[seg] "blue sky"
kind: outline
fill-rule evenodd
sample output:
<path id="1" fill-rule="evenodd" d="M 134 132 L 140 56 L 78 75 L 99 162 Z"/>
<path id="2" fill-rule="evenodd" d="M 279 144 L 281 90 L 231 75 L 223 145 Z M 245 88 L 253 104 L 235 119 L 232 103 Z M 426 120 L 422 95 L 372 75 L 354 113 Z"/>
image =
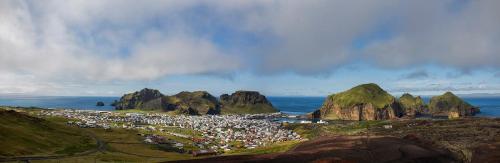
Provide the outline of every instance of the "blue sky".
<path id="1" fill-rule="evenodd" d="M 256 90 L 270 96 L 322 96 L 341 91 L 362 83 L 377 83 L 393 94 L 408 92 L 420 95 L 430 95 L 453 91 L 461 94 L 478 93 L 500 93 L 500 22 L 499 1 L 493 0 L 471 1 L 463 0 L 425 1 L 402 1 L 392 0 L 375 2 L 370 0 L 350 1 L 323 0 L 313 1 L 232 1 L 228 0 L 212 1 L 163 1 L 149 0 L 140 2 L 131 0 L 115 1 L 57 1 L 7 1 L 0 1 L 0 94 L 50 95 L 117 96 L 146 87 L 158 89 L 167 94 L 172 94 L 182 91 L 206 90 L 215 95 L 241 90 Z"/>

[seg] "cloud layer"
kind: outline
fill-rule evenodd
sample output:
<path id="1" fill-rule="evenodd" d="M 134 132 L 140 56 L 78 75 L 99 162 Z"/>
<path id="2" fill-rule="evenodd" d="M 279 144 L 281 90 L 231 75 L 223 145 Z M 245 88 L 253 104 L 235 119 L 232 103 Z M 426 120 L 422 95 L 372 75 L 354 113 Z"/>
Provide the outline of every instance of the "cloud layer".
<path id="1" fill-rule="evenodd" d="M 207 74 L 226 75 L 245 71 L 268 74 L 287 72 L 309 75 L 330 73 L 340 67 L 358 62 L 370 63 L 383 68 L 402 68 L 430 64 L 438 64 L 466 71 L 500 67 L 500 9 L 500 0 L 463 1 L 446 0 L 442 1 L 374 1 L 370 0 L 352 1 L 321 0 L 315 1 L 271 1 L 265 0 L 243 1 L 222 0 L 218 1 L 162 1 L 151 0 L 138 2 L 133 0 L 88 1 L 84 0 L 64 1 L 55 0 L 41 1 L 23 1 L 0 0 L 0 73 L 4 74 L 1 82 L 6 83 L 27 78 L 42 83 L 53 83 L 57 81 L 107 81 L 154 80 L 173 75 Z M 39 88 L 47 88 L 53 84 L 40 84 Z M 412 76 L 426 77 L 422 73 L 416 72 Z M 18 84 L 20 89 L 29 84 Z"/>

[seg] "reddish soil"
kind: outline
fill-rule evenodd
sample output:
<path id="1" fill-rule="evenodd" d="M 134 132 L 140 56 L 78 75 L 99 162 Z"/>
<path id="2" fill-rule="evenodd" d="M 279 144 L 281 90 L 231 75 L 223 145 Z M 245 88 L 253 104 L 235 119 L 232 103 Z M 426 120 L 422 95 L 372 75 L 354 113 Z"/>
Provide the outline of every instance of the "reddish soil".
<path id="1" fill-rule="evenodd" d="M 364 136 L 336 136 L 334 137 L 322 137 L 309 141 L 300 144 L 294 148 L 284 153 L 267 154 L 261 155 L 247 155 L 223 156 L 191 160 L 179 161 L 182 162 L 315 162 L 319 163 L 326 162 L 337 162 L 341 163 L 346 162 L 457 162 L 450 156 L 448 151 L 432 149 L 427 146 L 422 145 L 418 142 L 410 139 L 402 139 L 394 137 L 384 136 L 373 136 L 369 139 Z"/>

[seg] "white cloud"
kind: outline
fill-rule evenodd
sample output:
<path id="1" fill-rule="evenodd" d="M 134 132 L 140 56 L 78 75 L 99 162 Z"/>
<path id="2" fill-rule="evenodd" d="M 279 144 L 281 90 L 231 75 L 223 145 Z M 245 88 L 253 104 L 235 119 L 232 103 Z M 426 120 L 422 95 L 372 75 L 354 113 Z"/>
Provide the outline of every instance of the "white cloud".
<path id="1" fill-rule="evenodd" d="M 151 17 L 172 12 L 179 12 L 184 4 L 179 1 L 151 1 L 147 3 L 139 3 L 135 1 L 73 1 L 69 2 L 51 1 L 40 2 L 36 1 L 0 1 L 0 66 L 3 71 L 22 73 L 32 75 L 37 78 L 50 79 L 62 79 L 66 78 L 88 80 L 150 80 L 169 75 L 178 74 L 225 73 L 231 72 L 239 67 L 238 59 L 222 51 L 209 40 L 195 36 L 181 22 L 173 25 L 166 29 L 158 29 L 150 27 L 143 27 Z M 129 48 L 130 54 L 124 56 L 116 53 L 123 47 Z M 104 24 L 117 27 L 104 28 L 99 26 Z M 169 32 L 155 32 L 163 30 Z M 134 35 L 137 31 L 141 32 Z"/>
<path id="2" fill-rule="evenodd" d="M 377 41 L 370 44 L 365 50 L 366 56 L 376 61 L 381 65 L 389 67 L 399 67 L 411 65 L 428 63 L 441 64 L 465 70 L 476 69 L 487 67 L 500 67 L 500 47 L 496 45 L 500 44 L 500 21 L 498 21 L 500 13 L 497 9 L 500 5 L 499 1 L 491 0 L 485 0 L 483 1 L 466 1 L 460 9 L 450 9 L 453 3 L 459 3 L 452 1 L 412 1 L 402 4 L 401 10 L 395 10 L 394 14 L 398 14 L 401 19 L 398 19 L 399 23 L 395 25 L 395 36 L 389 39 Z"/>
<path id="3" fill-rule="evenodd" d="M 295 72 L 301 74 L 327 73 L 337 68 L 356 61 L 375 63 L 382 67 L 398 68 L 424 64 L 440 64 L 465 70 L 500 67 L 500 20 L 499 1 L 489 0 L 458 2 L 449 0 L 441 1 L 377 1 L 367 0 L 355 1 L 329 0 L 307 1 L 270 1 L 266 0 L 244 1 L 228 1 L 154 0 L 145 1 L 125 0 L 91 1 L 86 0 L 62 1 L 55 0 L 43 1 L 17 1 L 5 0 L 0 2 L 0 68 L 2 72 L 19 75 L 3 76 L 2 80 L 9 78 L 9 84 L 4 83 L 3 87 L 17 87 L 11 81 L 26 79 L 25 75 L 30 76 L 32 83 L 17 83 L 26 92 L 50 88 L 36 82 L 57 85 L 65 81 L 154 80 L 171 75 L 196 74 L 213 74 L 222 75 L 240 71 L 255 70 L 259 73 Z M 249 44 L 236 50 L 220 45 L 212 38 L 215 26 L 257 37 L 254 44 Z M 361 37 L 377 31 L 384 23 L 391 33 L 387 38 L 366 40 L 366 47 L 359 49 L 354 48 L 352 43 Z"/>

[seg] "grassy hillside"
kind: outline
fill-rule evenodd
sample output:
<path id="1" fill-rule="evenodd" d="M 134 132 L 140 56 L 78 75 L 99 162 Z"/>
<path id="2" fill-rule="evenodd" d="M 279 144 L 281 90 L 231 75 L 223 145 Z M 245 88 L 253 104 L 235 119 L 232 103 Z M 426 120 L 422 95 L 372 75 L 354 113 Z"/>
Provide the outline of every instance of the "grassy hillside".
<path id="1" fill-rule="evenodd" d="M 74 128 L 42 119 L 33 117 L 22 113 L 0 109 L 0 156 L 14 156 L 37 155 L 69 154 L 71 154 L 85 151 L 96 147 L 96 143 L 94 139 L 77 128 Z"/>
<path id="2" fill-rule="evenodd" d="M 375 84 L 371 83 L 369 84 L 365 84 L 354 87 L 349 90 L 337 94 L 331 95 L 328 98 L 333 101 L 334 104 L 338 104 L 342 107 L 350 107 L 357 104 L 364 104 L 369 103 L 373 104 L 377 108 L 383 108 L 388 105 L 391 104 L 394 99 L 394 97 Z"/>

